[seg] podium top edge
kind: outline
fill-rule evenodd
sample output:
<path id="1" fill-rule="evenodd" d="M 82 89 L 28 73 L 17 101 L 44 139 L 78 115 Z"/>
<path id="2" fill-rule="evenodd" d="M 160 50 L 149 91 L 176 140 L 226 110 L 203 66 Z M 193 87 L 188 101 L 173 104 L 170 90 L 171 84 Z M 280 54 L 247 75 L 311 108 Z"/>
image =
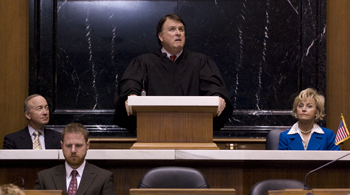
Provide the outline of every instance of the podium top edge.
<path id="1" fill-rule="evenodd" d="M 145 106 L 143 105 L 152 106 L 218 106 L 219 104 L 219 96 L 129 96 L 128 99 L 128 105 L 131 106 Z"/>

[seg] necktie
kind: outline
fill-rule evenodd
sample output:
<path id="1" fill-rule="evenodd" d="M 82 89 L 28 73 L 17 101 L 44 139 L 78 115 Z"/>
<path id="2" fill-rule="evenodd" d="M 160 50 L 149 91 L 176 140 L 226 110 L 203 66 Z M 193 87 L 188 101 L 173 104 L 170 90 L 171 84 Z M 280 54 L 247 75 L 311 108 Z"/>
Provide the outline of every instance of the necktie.
<path id="1" fill-rule="evenodd" d="M 39 135 L 42 134 L 38 131 L 34 131 L 33 135 L 34 133 L 33 148 L 35 150 L 40 150 L 42 149 L 41 145 L 39 141 Z"/>
<path id="2" fill-rule="evenodd" d="M 174 63 L 176 56 L 176 55 L 171 55 L 170 58 Z"/>
<path id="3" fill-rule="evenodd" d="M 72 170 L 71 174 L 72 176 L 69 186 L 68 191 L 68 195 L 76 195 L 77 189 L 78 189 L 77 184 L 77 179 L 76 177 L 78 173 L 76 170 Z"/>

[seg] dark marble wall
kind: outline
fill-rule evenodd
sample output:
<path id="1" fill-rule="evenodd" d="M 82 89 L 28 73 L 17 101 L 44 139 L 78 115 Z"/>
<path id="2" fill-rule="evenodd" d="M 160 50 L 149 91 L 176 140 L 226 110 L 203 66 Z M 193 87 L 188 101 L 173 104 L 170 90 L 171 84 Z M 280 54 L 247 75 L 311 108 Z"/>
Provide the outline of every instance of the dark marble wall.
<path id="1" fill-rule="evenodd" d="M 186 22 L 186 47 L 191 50 L 204 53 L 212 57 L 217 64 L 224 78 L 234 106 L 234 112 L 227 124 L 216 136 L 262 137 L 269 130 L 275 128 L 287 128 L 295 122 L 290 113 L 295 95 L 301 90 L 307 87 L 313 87 L 325 94 L 326 0 L 212 0 L 144 1 L 138 0 L 78 1 L 30 0 L 30 93 L 41 93 L 51 102 L 51 115 L 50 126 L 58 128 L 74 121 L 80 122 L 89 127 L 94 136 L 114 136 L 124 130 L 112 124 L 114 94 L 118 83 L 130 61 L 138 55 L 159 49 L 156 34 L 156 24 L 163 15 L 170 13 L 178 13 Z"/>

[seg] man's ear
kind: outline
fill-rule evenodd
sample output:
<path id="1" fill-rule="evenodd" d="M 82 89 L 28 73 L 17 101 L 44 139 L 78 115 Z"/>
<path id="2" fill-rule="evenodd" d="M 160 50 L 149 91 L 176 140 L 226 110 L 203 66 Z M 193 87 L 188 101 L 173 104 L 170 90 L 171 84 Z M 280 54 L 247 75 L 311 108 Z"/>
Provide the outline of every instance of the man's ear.
<path id="1" fill-rule="evenodd" d="M 158 32 L 158 37 L 161 42 L 163 42 L 163 39 L 161 35 L 162 35 L 162 32 L 160 32 L 159 34 Z"/>
<path id="2" fill-rule="evenodd" d="M 25 110 L 24 114 L 27 119 L 30 120 L 31 118 L 30 112 L 26 111 Z"/>
<path id="3" fill-rule="evenodd" d="M 62 150 L 63 149 L 64 143 L 61 141 L 60 140 L 61 146 Z"/>
<path id="4" fill-rule="evenodd" d="M 90 140 L 88 140 L 87 143 L 87 149 L 89 149 L 90 145 Z"/>

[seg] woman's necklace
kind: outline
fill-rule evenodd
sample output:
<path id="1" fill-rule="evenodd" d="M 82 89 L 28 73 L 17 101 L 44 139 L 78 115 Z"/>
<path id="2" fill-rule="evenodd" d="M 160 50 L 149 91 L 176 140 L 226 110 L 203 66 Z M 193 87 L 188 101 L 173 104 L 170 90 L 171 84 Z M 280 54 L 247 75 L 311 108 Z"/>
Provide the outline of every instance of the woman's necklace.
<path id="1" fill-rule="evenodd" d="M 304 131 L 300 129 L 301 133 L 306 134 L 310 133 L 312 130 L 313 129 L 307 130 L 309 131 Z"/>

